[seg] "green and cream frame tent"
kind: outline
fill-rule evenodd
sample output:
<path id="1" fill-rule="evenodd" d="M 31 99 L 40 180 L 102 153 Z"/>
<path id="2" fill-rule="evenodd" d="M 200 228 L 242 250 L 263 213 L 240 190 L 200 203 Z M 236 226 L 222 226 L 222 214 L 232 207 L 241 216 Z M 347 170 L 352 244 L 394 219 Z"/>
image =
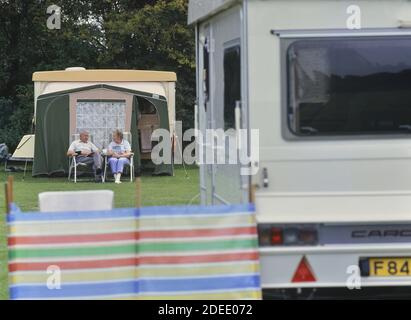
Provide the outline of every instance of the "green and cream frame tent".
<path id="1" fill-rule="evenodd" d="M 35 72 L 33 76 L 34 86 L 35 144 L 34 153 L 33 176 L 67 173 L 69 164 L 66 153 L 74 135 L 83 130 L 89 131 L 95 144 L 102 149 L 106 148 L 111 140 L 111 133 L 116 129 L 131 133 L 132 139 L 132 148 L 135 153 L 135 168 L 140 168 L 141 159 L 151 159 L 152 144 L 151 137 L 153 131 L 159 128 L 168 130 L 172 138 L 175 131 L 175 90 L 176 74 L 172 72 L 125 70 L 87 70 L 83 68 L 69 68 L 63 71 L 55 71 Z M 154 175 L 173 175 L 173 169 L 171 164 L 164 164 L 155 166 Z"/>

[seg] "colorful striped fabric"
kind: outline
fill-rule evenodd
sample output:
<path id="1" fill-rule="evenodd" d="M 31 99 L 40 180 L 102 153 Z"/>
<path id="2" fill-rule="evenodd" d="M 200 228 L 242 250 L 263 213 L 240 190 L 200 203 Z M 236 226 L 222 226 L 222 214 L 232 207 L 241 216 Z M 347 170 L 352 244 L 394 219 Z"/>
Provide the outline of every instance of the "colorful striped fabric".
<path id="1" fill-rule="evenodd" d="M 157 207 L 137 209 L 120 209 L 107 212 L 29 213 L 13 212 L 8 216 L 9 234 L 9 282 L 11 299 L 261 299 L 256 226 L 253 205 L 206 207 Z"/>

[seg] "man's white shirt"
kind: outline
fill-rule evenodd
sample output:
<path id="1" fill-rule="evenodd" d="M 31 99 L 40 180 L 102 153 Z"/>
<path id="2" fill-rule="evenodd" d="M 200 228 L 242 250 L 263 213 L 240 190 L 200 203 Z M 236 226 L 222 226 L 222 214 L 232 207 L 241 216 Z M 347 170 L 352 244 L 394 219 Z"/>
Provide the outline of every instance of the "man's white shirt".
<path id="1" fill-rule="evenodd" d="M 69 151 L 78 152 L 84 152 L 82 151 L 91 152 L 97 152 L 98 150 L 98 149 L 94 144 L 89 141 L 86 143 L 85 143 L 80 140 L 73 141 L 69 148 Z"/>

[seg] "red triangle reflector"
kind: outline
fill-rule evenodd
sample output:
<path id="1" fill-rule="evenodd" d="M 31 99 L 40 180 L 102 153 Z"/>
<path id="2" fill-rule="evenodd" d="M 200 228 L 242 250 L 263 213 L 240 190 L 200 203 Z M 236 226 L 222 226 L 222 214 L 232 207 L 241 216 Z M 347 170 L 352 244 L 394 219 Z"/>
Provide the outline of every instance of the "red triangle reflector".
<path id="1" fill-rule="evenodd" d="M 304 256 L 300 262 L 296 270 L 292 280 L 293 283 L 300 282 L 316 282 L 316 279 L 314 275 L 310 265 L 307 260 L 305 256 Z"/>

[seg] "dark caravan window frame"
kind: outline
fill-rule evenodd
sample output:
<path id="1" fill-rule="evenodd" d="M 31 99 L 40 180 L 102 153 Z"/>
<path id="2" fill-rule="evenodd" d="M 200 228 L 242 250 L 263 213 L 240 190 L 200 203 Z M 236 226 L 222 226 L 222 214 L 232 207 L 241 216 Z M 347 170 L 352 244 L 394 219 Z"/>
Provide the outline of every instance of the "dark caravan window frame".
<path id="1" fill-rule="evenodd" d="M 283 107 L 282 126 L 283 137 L 287 140 L 303 139 L 322 140 L 330 139 L 393 138 L 409 138 L 411 133 L 411 36 L 396 36 L 321 37 L 281 39 L 282 68 L 282 103 Z M 304 64 L 304 59 L 300 53 L 306 50 L 305 64 L 311 66 L 303 73 L 304 65 L 297 71 L 297 63 Z M 343 118 L 332 118 L 332 106 L 335 114 L 346 116 L 345 123 Z M 339 105 L 348 106 L 346 110 L 338 109 Z M 305 113 L 301 113 L 301 104 L 306 108 Z M 375 105 L 370 107 L 369 101 L 374 101 Z M 351 59 L 352 65 L 344 62 Z M 310 65 L 310 54 L 314 57 Z M 398 97 L 397 101 L 393 101 L 392 97 Z M 310 80 L 304 83 L 301 78 Z M 296 73 L 300 71 L 300 80 Z M 321 114 L 322 110 L 328 112 Z M 318 127 L 310 124 L 315 123 Z M 298 83 L 299 79 L 303 84 Z M 327 115 L 329 120 L 327 125 Z"/>
<path id="2" fill-rule="evenodd" d="M 203 52 L 203 65 L 202 76 L 203 88 L 205 107 L 207 110 L 207 104 L 210 100 L 210 47 L 210 40 L 208 36 L 205 41 L 205 43 L 202 50 Z"/>
<path id="3" fill-rule="evenodd" d="M 241 44 L 237 42 L 229 46 L 224 49 L 223 65 L 224 67 L 224 108 L 223 112 L 224 120 L 224 130 L 235 129 L 235 110 L 237 101 L 241 101 L 242 97 L 241 79 L 242 77 L 241 54 Z M 241 109 L 241 103 L 240 106 Z"/>

